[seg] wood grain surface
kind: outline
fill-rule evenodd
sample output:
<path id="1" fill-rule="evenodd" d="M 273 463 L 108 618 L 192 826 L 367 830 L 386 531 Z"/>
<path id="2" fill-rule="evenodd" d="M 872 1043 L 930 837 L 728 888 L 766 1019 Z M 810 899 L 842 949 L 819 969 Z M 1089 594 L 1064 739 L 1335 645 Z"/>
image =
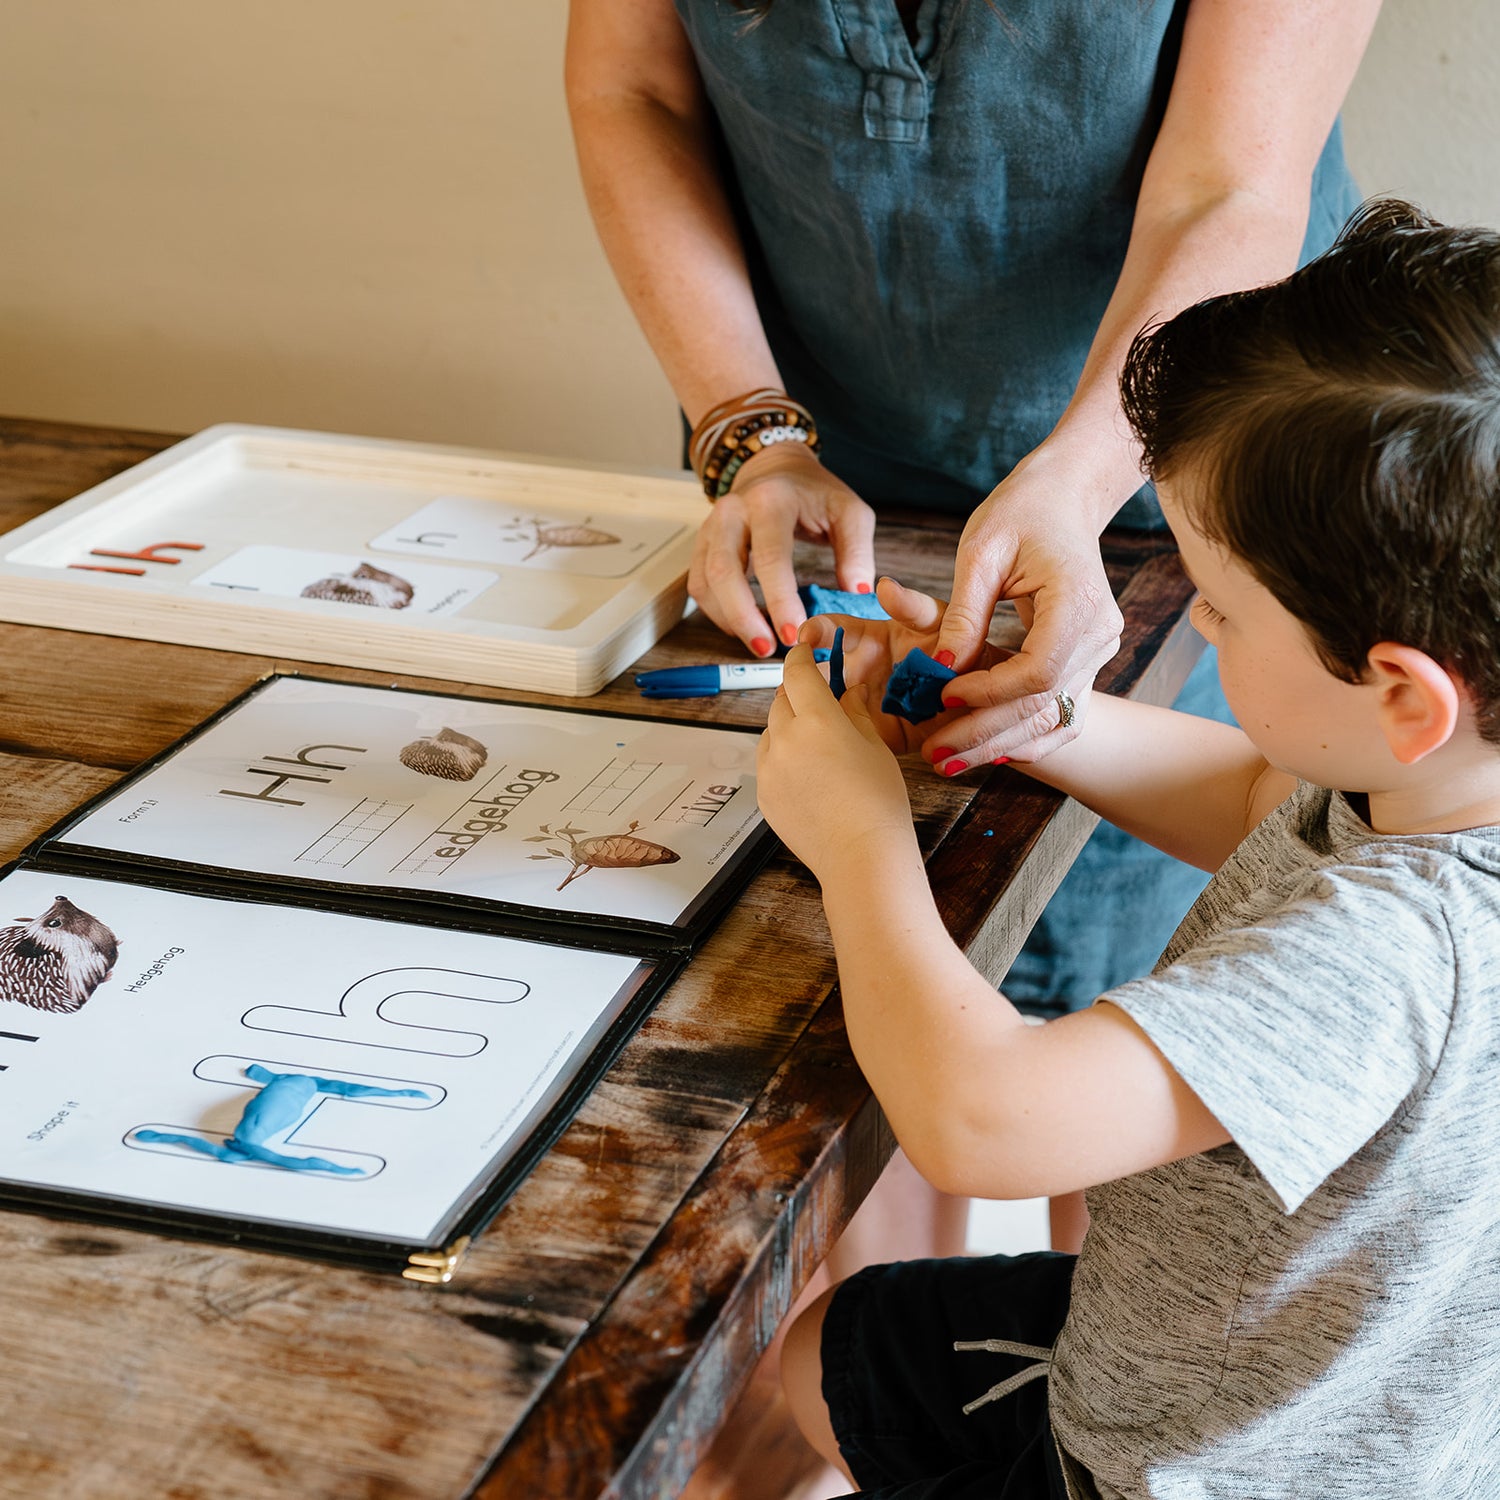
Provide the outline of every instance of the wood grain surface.
<path id="1" fill-rule="evenodd" d="M 19 1500 L 442 1500 L 674 1496 L 682 1487 L 783 1314 L 889 1158 L 891 1137 L 846 1048 L 831 949 L 814 882 L 785 854 L 759 874 L 446 1286 L 427 1287 L 316 1263 L 20 1214 L 0 1214 L 9 1311 L 0 1322 L 0 1498 Z M 72 808 L 168 744 L 265 673 L 298 662 L 0 624 L 0 844 L 8 859 Z M 1004 768 L 945 782 L 914 762 L 907 779 L 945 920 L 983 970 L 998 979 L 1093 823 L 1080 807 Z M 1106 558 L 1127 619 L 1126 644 L 1103 678 L 1109 689 L 1169 700 L 1196 654 L 1180 620 L 1191 591 L 1162 537 L 1111 537 Z M 0 527 L 11 527 L 168 444 L 170 436 L 0 419 Z M 940 594 L 949 587 L 957 523 L 895 515 L 882 520 L 879 567 Z M 703 621 L 689 618 L 637 666 L 663 666 L 724 656 L 725 641 Z M 761 724 L 770 695 L 738 693 L 659 706 L 675 717 Z M 578 702 L 349 669 L 309 667 L 314 675 L 573 705 Z M 639 713 L 644 703 L 625 673 L 587 704 Z M 800 576 L 830 582 L 824 553 L 803 551 Z"/>

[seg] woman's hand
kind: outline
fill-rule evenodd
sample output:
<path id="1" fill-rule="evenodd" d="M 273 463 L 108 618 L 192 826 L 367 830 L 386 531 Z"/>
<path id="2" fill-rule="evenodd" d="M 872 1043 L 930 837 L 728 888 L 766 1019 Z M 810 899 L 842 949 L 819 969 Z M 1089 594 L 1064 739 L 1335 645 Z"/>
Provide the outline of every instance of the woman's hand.
<path id="1" fill-rule="evenodd" d="M 968 711 L 966 707 L 943 713 L 916 726 L 879 708 L 893 667 L 914 648 L 933 654 L 946 604 L 885 576 L 878 581 L 876 595 L 890 619 L 878 620 L 829 614 L 812 617 L 803 627 L 800 641 L 816 648 L 832 648 L 836 630 L 843 628 L 843 673 L 847 688 L 866 687 L 865 713 L 884 744 L 897 755 L 931 747 L 939 749 L 946 738 L 946 726 Z M 985 642 L 979 664 L 984 668 L 1003 659 L 1007 653 Z"/>
<path id="2" fill-rule="evenodd" d="M 807 614 L 798 596 L 793 564 L 793 543 L 797 539 L 831 542 L 839 588 L 851 592 L 869 592 L 874 578 L 873 537 L 876 516 L 869 506 L 803 447 L 789 444 L 759 452 L 742 466 L 729 493 L 717 501 L 699 533 L 689 571 L 688 590 L 707 616 L 725 632 L 739 637 L 756 656 L 770 656 L 777 642 L 792 645 Z M 765 615 L 757 607 L 746 570 L 758 579 L 765 603 Z"/>
<path id="3" fill-rule="evenodd" d="M 866 701 L 869 690 L 862 684 L 847 691 L 842 702 L 835 700 L 807 645 L 798 645 L 786 657 L 784 680 L 773 703 L 757 752 L 757 792 L 761 811 L 781 839 L 824 885 L 844 873 L 860 876 L 905 856 L 920 858 L 902 771 L 869 717 Z"/>
<path id="4" fill-rule="evenodd" d="M 965 768 L 1003 758 L 1034 760 L 1072 739 L 1081 727 L 1081 710 L 1095 675 L 1118 650 L 1123 621 L 1104 572 L 1097 536 L 1085 516 L 1043 479 L 1040 466 L 1023 462 L 971 516 L 959 544 L 953 593 L 930 654 L 965 673 L 947 687 L 944 701 L 971 709 L 943 726 L 943 748 Z M 981 653 L 995 606 L 1001 598 L 1014 601 L 1028 632 L 1019 651 L 986 667 Z M 1075 705 L 1069 724 L 1058 694 L 1066 693 Z M 928 755 L 941 766 L 946 758 L 930 750 Z"/>

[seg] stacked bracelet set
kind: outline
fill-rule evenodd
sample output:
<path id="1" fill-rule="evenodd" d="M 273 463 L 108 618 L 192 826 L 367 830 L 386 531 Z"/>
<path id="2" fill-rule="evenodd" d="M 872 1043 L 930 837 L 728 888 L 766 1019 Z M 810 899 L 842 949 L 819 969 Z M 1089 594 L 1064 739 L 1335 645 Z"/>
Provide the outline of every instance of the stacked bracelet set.
<path id="1" fill-rule="evenodd" d="M 727 494 L 740 467 L 755 454 L 778 443 L 801 443 L 815 454 L 820 446 L 815 424 L 809 410 L 775 388 L 758 389 L 713 407 L 694 428 L 689 443 L 689 460 L 710 501 Z"/>

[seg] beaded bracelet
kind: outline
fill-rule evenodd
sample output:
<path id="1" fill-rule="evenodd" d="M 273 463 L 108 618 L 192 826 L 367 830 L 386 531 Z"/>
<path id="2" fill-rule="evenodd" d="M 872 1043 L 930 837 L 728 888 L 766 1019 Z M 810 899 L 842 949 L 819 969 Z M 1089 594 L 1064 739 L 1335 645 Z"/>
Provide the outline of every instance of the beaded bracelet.
<path id="1" fill-rule="evenodd" d="M 689 443 L 689 459 L 710 501 L 727 494 L 740 467 L 757 452 L 781 442 L 805 443 L 814 454 L 821 447 L 813 419 L 809 410 L 776 388 L 760 388 L 713 407 L 694 428 Z"/>

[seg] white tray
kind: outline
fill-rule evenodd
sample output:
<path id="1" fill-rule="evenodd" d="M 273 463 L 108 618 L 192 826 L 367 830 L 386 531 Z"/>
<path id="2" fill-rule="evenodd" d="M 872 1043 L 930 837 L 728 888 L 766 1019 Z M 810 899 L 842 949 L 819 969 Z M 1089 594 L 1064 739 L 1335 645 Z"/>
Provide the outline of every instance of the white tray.
<path id="1" fill-rule="evenodd" d="M 0 618 L 17 622 L 411 673 L 456 681 L 577 696 L 592 694 L 649 648 L 685 612 L 687 563 L 708 503 L 691 480 L 559 466 L 485 451 L 226 423 L 203 431 L 45 513 L 0 539 Z"/>

